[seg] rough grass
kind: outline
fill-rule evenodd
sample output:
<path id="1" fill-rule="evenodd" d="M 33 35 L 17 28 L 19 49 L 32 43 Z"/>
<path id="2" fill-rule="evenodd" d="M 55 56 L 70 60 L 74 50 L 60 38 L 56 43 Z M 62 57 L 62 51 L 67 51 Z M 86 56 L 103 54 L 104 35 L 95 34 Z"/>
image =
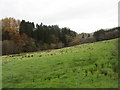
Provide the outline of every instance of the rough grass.
<path id="1" fill-rule="evenodd" d="M 118 75 L 117 71 L 118 71 L 117 67 L 118 61 L 117 56 L 117 40 L 119 39 L 112 39 L 114 40 L 110 40 L 93 43 L 79 45 L 71 47 L 60 49 L 54 50 L 50 50 L 42 52 L 28 53 L 4 56 L 2 57 L 3 79 L 3 88 L 117 88 L 118 86 Z"/>

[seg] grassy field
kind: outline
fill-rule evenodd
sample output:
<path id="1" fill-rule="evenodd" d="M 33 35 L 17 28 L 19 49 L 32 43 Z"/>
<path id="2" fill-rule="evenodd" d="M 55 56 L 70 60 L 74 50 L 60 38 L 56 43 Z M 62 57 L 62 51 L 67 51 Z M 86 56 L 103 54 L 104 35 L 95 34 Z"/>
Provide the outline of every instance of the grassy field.
<path id="1" fill-rule="evenodd" d="M 117 70 L 118 72 L 117 66 L 118 62 L 117 57 L 118 59 L 117 46 L 117 40 L 119 39 L 114 39 L 110 40 L 104 41 L 94 43 L 84 44 L 66 48 L 61 49 L 51 50 L 41 52 L 27 53 L 12 55 L 2 56 L 2 60 L 3 78 L 3 88 L 117 88 L 118 86 L 118 75 Z"/>

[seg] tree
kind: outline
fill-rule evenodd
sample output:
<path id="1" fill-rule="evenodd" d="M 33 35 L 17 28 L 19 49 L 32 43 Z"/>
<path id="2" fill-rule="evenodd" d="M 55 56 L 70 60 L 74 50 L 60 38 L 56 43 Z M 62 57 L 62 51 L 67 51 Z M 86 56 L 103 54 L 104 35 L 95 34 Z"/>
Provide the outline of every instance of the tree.
<path id="1" fill-rule="evenodd" d="M 100 41 L 105 39 L 105 31 L 102 29 L 93 33 L 95 34 L 93 35 L 97 41 Z"/>
<path id="2" fill-rule="evenodd" d="M 34 40 L 26 35 L 27 34 L 22 34 L 21 37 L 22 42 L 21 40 L 22 50 L 22 52 L 32 52 L 37 50 L 37 48 Z"/>
<path id="3" fill-rule="evenodd" d="M 2 38 L 3 36 L 2 40 L 10 40 L 13 34 L 17 32 L 18 32 L 19 27 L 20 23 L 20 20 L 17 20 L 13 18 L 5 18 L 1 20 L 2 22 Z"/>
<path id="4" fill-rule="evenodd" d="M 20 24 L 19 33 L 21 34 L 25 33 L 25 32 L 26 26 L 25 28 L 26 25 L 25 20 L 22 20 Z"/>
<path id="5" fill-rule="evenodd" d="M 29 22 L 24 21 L 26 20 L 21 20 L 23 21 L 20 23 L 19 33 L 22 34 L 24 33 L 30 37 L 34 38 L 33 37 L 33 31 L 35 27 L 34 28 L 34 23 L 32 22 L 33 23 Z"/>
<path id="6" fill-rule="evenodd" d="M 2 19 L 2 30 L 10 32 L 17 32 L 19 28 L 20 22 L 20 20 L 17 20 L 13 18 L 6 18 Z"/>

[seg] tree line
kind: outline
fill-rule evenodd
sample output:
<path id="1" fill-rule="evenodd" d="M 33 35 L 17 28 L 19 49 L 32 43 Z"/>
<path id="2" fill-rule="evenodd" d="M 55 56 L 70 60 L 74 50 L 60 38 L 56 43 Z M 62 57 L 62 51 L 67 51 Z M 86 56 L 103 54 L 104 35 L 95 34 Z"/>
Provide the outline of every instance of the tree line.
<path id="1" fill-rule="evenodd" d="M 2 22 L 2 44 L 3 48 L 2 53 L 5 54 L 12 54 L 24 52 L 31 52 L 41 50 L 53 49 L 65 47 L 69 46 L 72 41 L 73 38 L 76 37 L 77 32 L 73 31 L 66 27 L 60 29 L 58 25 L 53 25 L 49 26 L 41 24 L 36 24 L 35 26 L 34 22 L 24 21 L 26 20 L 19 21 L 21 20 L 16 20 L 13 18 L 5 18 L 1 20 Z"/>
<path id="2" fill-rule="evenodd" d="M 57 25 L 48 25 L 48 26 L 43 24 L 43 23 L 34 25 L 36 24 L 33 23 L 35 22 L 31 22 L 23 20 L 22 21 L 14 19 L 15 18 L 5 18 L 1 20 L 2 24 L 2 53 L 3 55 L 8 54 L 13 54 L 25 52 L 31 52 L 50 49 L 56 49 L 71 46 L 80 44 L 85 43 L 89 43 L 98 41 L 111 39 L 116 38 L 117 38 L 120 36 L 118 33 L 120 29 L 117 27 L 110 29 L 106 30 L 102 29 L 97 31 L 92 34 L 83 33 L 79 34 L 72 30 L 71 30 L 68 28 L 67 27 L 61 28 Z"/>

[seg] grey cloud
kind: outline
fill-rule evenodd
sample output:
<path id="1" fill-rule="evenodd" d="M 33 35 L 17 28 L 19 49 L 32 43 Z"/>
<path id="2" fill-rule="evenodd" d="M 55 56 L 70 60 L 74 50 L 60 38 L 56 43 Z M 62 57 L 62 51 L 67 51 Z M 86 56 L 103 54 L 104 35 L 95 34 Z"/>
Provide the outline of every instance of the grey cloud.
<path id="1" fill-rule="evenodd" d="M 114 27 L 116 25 L 117 21 L 117 17 L 118 7 L 117 9 L 118 1 L 120 0 L 0 0 L 0 19 L 6 17 L 12 17 L 22 20 L 20 19 L 24 19 L 30 21 L 35 21 L 33 22 L 38 23 L 42 22 L 45 24 L 60 24 L 61 26 L 66 25 L 71 28 L 72 28 L 78 32 L 80 31 L 78 30 L 86 30 L 86 32 L 91 30 L 94 29 L 93 31 L 100 28 Z M 88 27 L 85 26 L 89 25 L 88 26 Z"/>

